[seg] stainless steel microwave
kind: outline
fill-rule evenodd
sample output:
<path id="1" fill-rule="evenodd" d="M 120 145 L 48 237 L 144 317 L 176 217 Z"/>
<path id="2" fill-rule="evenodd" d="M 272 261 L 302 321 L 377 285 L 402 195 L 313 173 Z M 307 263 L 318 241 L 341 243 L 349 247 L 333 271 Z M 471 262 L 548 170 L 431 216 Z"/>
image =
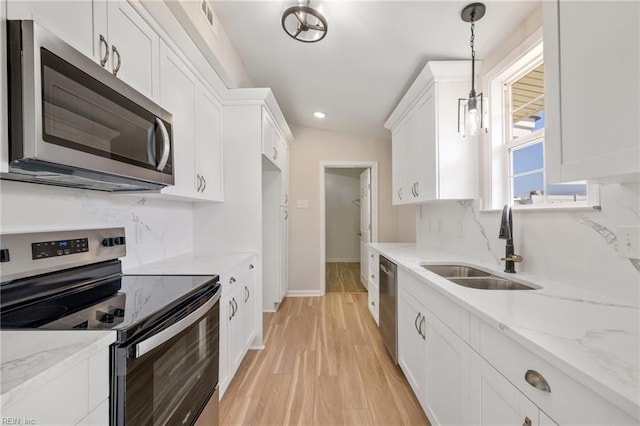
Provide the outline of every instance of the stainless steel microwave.
<path id="1" fill-rule="evenodd" d="M 9 172 L 0 176 L 6 179 L 107 191 L 156 190 L 174 183 L 172 125 L 172 115 L 87 57 L 33 21 L 27 20 L 8 20 L 7 25 L 9 152 Z"/>

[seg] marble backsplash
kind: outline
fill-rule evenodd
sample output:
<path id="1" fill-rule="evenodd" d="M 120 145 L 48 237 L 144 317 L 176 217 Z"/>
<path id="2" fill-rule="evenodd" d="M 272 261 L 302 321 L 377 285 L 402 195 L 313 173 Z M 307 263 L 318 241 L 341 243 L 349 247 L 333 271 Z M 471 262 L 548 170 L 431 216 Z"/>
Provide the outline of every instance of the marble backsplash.
<path id="1" fill-rule="evenodd" d="M 123 268 L 130 268 L 187 252 L 193 250 L 193 209 L 191 203 L 178 202 L 146 198 L 142 195 L 136 196 L 124 196 L 101 192 L 7 181 L 1 181 L 0 186 L 0 229 L 1 233 L 43 231 L 63 229 L 76 229 L 100 227 L 115 227 L 124 226 L 127 240 L 127 254 L 123 260 Z"/>
<path id="2" fill-rule="evenodd" d="M 633 303 L 640 306 L 640 259 L 628 259 L 620 256 L 619 251 L 623 242 L 618 227 L 640 227 L 640 187 L 638 183 L 600 186 L 602 210 L 528 211 L 513 211 L 515 253 L 523 255 L 524 261 L 516 266 L 516 270 L 533 274 L 609 296 L 626 303 Z M 416 234 L 418 247 L 442 249 L 485 262 L 492 262 L 502 270 L 505 241 L 498 239 L 501 211 L 480 211 L 478 201 L 443 201 L 422 205 L 417 211 L 417 227 Z"/>

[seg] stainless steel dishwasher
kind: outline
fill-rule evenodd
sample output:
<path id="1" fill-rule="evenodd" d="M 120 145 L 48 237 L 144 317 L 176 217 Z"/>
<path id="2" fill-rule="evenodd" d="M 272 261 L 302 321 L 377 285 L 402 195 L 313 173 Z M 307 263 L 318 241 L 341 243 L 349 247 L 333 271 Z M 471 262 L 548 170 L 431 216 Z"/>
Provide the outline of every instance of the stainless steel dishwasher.
<path id="1" fill-rule="evenodd" d="M 380 256 L 379 265 L 379 328 L 383 342 L 395 364 L 397 364 L 397 269 L 397 265 L 392 262 L 383 256 Z"/>

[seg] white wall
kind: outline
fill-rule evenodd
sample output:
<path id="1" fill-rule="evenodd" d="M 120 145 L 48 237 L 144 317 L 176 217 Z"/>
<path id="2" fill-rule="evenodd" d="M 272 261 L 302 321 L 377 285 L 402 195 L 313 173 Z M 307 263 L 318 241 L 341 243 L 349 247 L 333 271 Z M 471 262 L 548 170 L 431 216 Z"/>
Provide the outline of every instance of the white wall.
<path id="1" fill-rule="evenodd" d="M 378 213 L 378 241 L 383 242 L 398 242 L 398 209 L 391 205 L 391 140 L 377 140 L 355 135 L 297 126 L 291 126 L 296 141 L 292 146 L 290 154 L 290 220 L 289 289 L 295 291 L 320 291 L 321 268 L 325 268 L 320 262 L 321 231 L 320 216 L 320 179 L 324 177 L 320 167 L 320 161 L 378 161 L 378 186 L 379 190 Z M 297 204 L 299 200 L 308 200 L 309 208 L 298 208 Z"/>
<path id="2" fill-rule="evenodd" d="M 326 236 L 326 262 L 360 262 L 360 238 L 357 234 L 360 228 L 360 206 L 353 201 L 360 199 L 360 175 L 365 169 L 358 168 L 352 169 L 346 168 L 327 168 L 325 175 L 325 184 L 326 200 L 325 204 Z"/>
<path id="3" fill-rule="evenodd" d="M 515 265 L 517 271 L 526 272 L 591 291 L 610 296 L 624 303 L 640 304 L 640 259 L 624 259 L 618 256 L 618 246 L 625 243 L 617 227 L 624 226 L 640 227 L 640 188 L 637 184 L 601 186 L 601 213 L 593 210 L 577 211 L 565 211 L 513 212 L 515 253 L 523 256 L 523 262 Z M 478 212 L 478 202 L 465 201 L 436 203 L 422 206 L 418 214 L 417 242 L 419 247 L 437 248 L 457 253 L 485 262 L 492 262 L 502 269 L 505 241 L 498 239 L 501 212 Z"/>
<path id="4" fill-rule="evenodd" d="M 142 196 L 119 196 L 102 192 L 7 181 L 0 181 L 0 232 L 28 232 L 101 227 L 117 227 L 124 226 L 127 240 L 127 254 L 123 261 L 123 269 L 133 267 L 191 251 L 193 246 L 193 218 L 192 205 L 188 203 L 147 199 Z"/>

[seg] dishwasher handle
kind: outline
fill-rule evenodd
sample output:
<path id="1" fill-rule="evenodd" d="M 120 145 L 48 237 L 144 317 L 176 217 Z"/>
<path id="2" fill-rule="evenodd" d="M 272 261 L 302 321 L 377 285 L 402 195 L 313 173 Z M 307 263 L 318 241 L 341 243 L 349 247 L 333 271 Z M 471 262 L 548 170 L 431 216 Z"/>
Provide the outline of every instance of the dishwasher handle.
<path id="1" fill-rule="evenodd" d="M 389 275 L 393 275 L 393 272 L 385 267 L 383 264 L 380 264 L 380 270 L 384 272 L 385 274 Z"/>

